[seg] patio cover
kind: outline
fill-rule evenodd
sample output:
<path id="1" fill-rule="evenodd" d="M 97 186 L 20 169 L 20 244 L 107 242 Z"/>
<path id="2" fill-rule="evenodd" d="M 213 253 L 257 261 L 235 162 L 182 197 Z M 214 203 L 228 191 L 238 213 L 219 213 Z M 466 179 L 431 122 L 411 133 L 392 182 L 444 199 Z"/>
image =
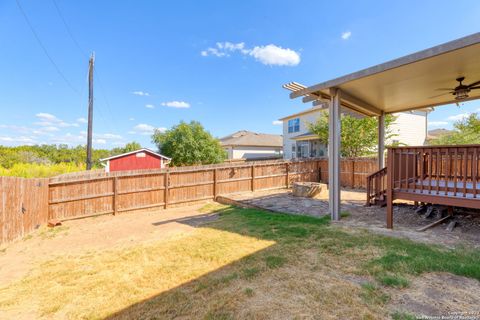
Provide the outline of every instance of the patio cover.
<path id="1" fill-rule="evenodd" d="M 434 107 L 458 102 L 453 95 L 436 89 L 443 88 L 455 88 L 458 84 L 456 78 L 465 76 L 464 85 L 480 81 L 480 32 L 471 35 L 356 72 L 311 86 L 306 87 L 294 82 L 284 85 L 287 89 L 291 90 L 290 97 L 295 98 L 303 97 L 302 102 L 311 102 L 315 105 L 327 104 L 329 111 L 329 185 L 330 195 L 329 202 L 332 219 L 338 220 L 340 211 L 340 110 L 344 108 L 369 116 L 379 116 L 379 146 L 378 150 L 379 166 L 383 168 L 384 144 L 384 114 Z M 480 98 L 480 90 L 471 90 L 468 98 L 460 101 L 461 102 Z"/>

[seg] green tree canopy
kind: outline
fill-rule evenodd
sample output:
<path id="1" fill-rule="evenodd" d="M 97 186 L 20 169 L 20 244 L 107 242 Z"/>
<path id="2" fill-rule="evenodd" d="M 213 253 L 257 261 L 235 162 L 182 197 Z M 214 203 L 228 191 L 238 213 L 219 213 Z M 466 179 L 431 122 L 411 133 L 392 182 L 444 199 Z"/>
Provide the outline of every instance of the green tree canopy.
<path id="1" fill-rule="evenodd" d="M 435 145 L 457 145 L 472 144 L 476 144 L 480 143 L 480 120 L 477 113 L 472 113 L 467 117 L 454 123 L 454 130 L 450 133 L 440 136 L 439 138 L 430 140 L 428 144 Z"/>
<path id="2" fill-rule="evenodd" d="M 171 164 L 175 166 L 205 164 L 220 163 L 225 159 L 226 153 L 221 146 L 219 141 L 216 139 L 207 131 L 203 127 L 199 122 L 193 121 L 188 123 L 182 122 L 163 132 L 156 130 L 152 137 L 152 142 L 158 146 L 160 152 L 164 155 L 172 158 Z"/>
<path id="3" fill-rule="evenodd" d="M 365 117 L 360 119 L 347 115 L 342 115 L 341 120 L 341 157 L 357 157 L 370 155 L 375 151 L 378 144 L 378 122 L 376 118 L 372 117 Z M 309 124 L 309 127 L 312 132 L 318 135 L 320 141 L 325 144 L 328 144 L 328 139 L 329 133 L 328 126 L 328 112 L 324 111 L 315 123 Z M 395 117 L 391 115 L 387 115 L 385 118 L 385 139 L 387 140 L 397 135 L 392 133 L 390 128 L 392 123 L 395 121 Z"/>
<path id="4" fill-rule="evenodd" d="M 116 155 L 130 152 L 141 149 L 142 147 L 139 142 L 133 141 L 128 143 L 123 147 L 121 147 L 113 148 L 111 152 L 113 154 L 111 155 Z"/>

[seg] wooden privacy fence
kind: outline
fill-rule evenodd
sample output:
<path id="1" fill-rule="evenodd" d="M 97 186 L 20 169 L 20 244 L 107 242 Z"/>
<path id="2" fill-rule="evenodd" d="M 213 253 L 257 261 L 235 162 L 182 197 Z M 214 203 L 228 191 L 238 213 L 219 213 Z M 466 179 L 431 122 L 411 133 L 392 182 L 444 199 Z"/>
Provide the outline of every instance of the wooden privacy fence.
<path id="1" fill-rule="evenodd" d="M 8 242 L 24 236 L 46 222 L 48 219 L 48 185 L 49 179 L 28 179 L 13 177 L 0 177 L 0 238 L 0 244 Z"/>
<path id="2" fill-rule="evenodd" d="M 165 208 L 190 204 L 197 201 L 213 199 L 217 196 L 241 192 L 284 188 L 296 181 L 328 181 L 328 160 L 324 158 L 295 161 L 263 161 L 240 164 L 225 164 L 194 167 L 177 167 L 168 169 L 132 172 L 73 174 L 46 179 L 2 178 L 2 238 L 2 242 L 7 242 L 24 235 L 39 225 L 45 223 L 50 219 L 71 219 L 106 214 L 114 214 L 130 211 L 151 208 Z M 366 188 L 366 176 L 377 168 L 375 159 L 341 159 L 341 180 L 342 186 L 357 188 Z"/>

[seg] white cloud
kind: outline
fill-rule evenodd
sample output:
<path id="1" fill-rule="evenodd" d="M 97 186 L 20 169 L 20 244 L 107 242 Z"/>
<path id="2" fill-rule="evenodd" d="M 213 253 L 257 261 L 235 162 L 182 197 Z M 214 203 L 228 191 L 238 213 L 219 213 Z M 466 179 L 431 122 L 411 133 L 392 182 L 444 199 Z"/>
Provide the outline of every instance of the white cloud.
<path id="1" fill-rule="evenodd" d="M 92 139 L 93 144 L 94 143 L 101 144 L 103 145 L 107 143 L 108 142 L 104 139 Z"/>
<path id="2" fill-rule="evenodd" d="M 43 131 L 48 132 L 53 132 L 61 130 L 57 127 L 53 126 L 46 126 L 48 127 L 44 127 L 43 130 Z"/>
<path id="3" fill-rule="evenodd" d="M 170 101 L 168 102 L 162 102 L 161 105 L 163 106 L 175 108 L 190 108 L 190 104 L 186 102 L 182 101 Z"/>
<path id="4" fill-rule="evenodd" d="M 79 127 L 78 123 L 68 123 L 58 118 L 54 115 L 47 113 L 38 113 L 35 115 L 40 121 L 36 122 L 35 124 L 39 126 L 48 127 L 55 126 L 64 128 L 67 127 Z"/>
<path id="5" fill-rule="evenodd" d="M 448 122 L 444 121 L 429 121 L 428 124 L 429 127 L 436 127 L 448 125 Z"/>
<path id="6" fill-rule="evenodd" d="M 21 136 L 17 136 L 13 137 L 9 136 L 0 136 L 0 142 L 10 145 L 19 144 L 31 144 L 35 143 L 35 141 L 33 137 Z"/>
<path id="7" fill-rule="evenodd" d="M 87 123 L 88 122 L 87 119 L 86 119 L 82 117 L 80 119 L 79 117 L 76 121 L 80 123 Z"/>
<path id="8" fill-rule="evenodd" d="M 343 32 L 341 35 L 341 38 L 344 40 L 348 40 L 351 36 L 352 35 L 351 31 L 345 31 L 347 32 Z"/>
<path id="9" fill-rule="evenodd" d="M 150 104 L 146 104 L 145 107 L 149 109 L 153 109 L 156 107 L 154 105 Z"/>
<path id="10" fill-rule="evenodd" d="M 132 121 L 136 120 L 134 119 L 136 118 L 131 117 L 127 120 Z"/>
<path id="11" fill-rule="evenodd" d="M 283 123 L 283 122 L 279 120 L 275 120 L 271 123 L 274 125 L 282 125 Z"/>
<path id="12" fill-rule="evenodd" d="M 147 92 L 141 91 L 133 91 L 132 94 L 139 96 L 149 96 L 151 95 Z"/>
<path id="13" fill-rule="evenodd" d="M 457 121 L 462 120 L 466 118 L 472 113 L 469 112 L 465 112 L 467 113 L 463 113 L 448 117 L 447 119 L 453 121 Z"/>
<path id="14" fill-rule="evenodd" d="M 57 117 L 51 114 L 47 113 L 38 113 L 37 112 L 36 117 L 43 121 L 57 121 L 58 119 Z"/>
<path id="15" fill-rule="evenodd" d="M 300 55 L 296 52 L 292 50 L 287 48 L 285 49 L 272 44 L 265 46 L 255 47 L 250 51 L 249 55 L 253 56 L 256 60 L 266 65 L 291 66 L 297 66 L 300 62 Z"/>
<path id="16" fill-rule="evenodd" d="M 264 46 L 256 46 L 252 49 L 246 48 L 244 42 L 237 43 L 227 42 L 217 42 L 215 47 L 211 47 L 201 51 L 201 55 L 205 57 L 207 56 L 226 57 L 230 56 L 231 53 L 238 52 L 244 55 L 250 56 L 263 64 L 267 65 L 290 66 L 295 66 L 299 64 L 301 60 L 300 58 L 300 54 L 293 50 L 288 48 L 283 48 L 277 45 L 271 44 Z"/>
<path id="17" fill-rule="evenodd" d="M 130 134 L 151 135 L 154 133 L 155 127 L 151 125 L 140 123 L 142 124 L 138 124 L 132 128 L 134 129 L 128 132 Z M 162 129 L 164 128 L 160 128 L 158 129 Z"/>

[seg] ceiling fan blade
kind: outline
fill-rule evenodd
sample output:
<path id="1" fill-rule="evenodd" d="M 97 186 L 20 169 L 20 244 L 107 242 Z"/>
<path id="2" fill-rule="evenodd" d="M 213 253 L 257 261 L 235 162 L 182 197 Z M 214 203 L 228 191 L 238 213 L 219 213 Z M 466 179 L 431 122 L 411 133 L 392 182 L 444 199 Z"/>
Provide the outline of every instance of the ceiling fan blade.
<path id="1" fill-rule="evenodd" d="M 428 99 L 436 98 L 442 96 L 449 94 L 453 94 L 455 92 L 453 91 L 449 92 L 448 92 L 433 96 L 429 97 Z"/>
<path id="2" fill-rule="evenodd" d="M 453 88 L 439 88 L 435 89 L 435 91 L 451 91 L 455 89 Z"/>
<path id="3" fill-rule="evenodd" d="M 466 86 L 469 88 L 471 88 L 479 84 L 480 84 L 480 81 L 475 81 L 477 82 L 472 83 Z"/>
<path id="4" fill-rule="evenodd" d="M 480 86 L 475 86 L 477 87 L 470 87 L 469 89 L 471 90 L 476 89 L 480 89 Z"/>

